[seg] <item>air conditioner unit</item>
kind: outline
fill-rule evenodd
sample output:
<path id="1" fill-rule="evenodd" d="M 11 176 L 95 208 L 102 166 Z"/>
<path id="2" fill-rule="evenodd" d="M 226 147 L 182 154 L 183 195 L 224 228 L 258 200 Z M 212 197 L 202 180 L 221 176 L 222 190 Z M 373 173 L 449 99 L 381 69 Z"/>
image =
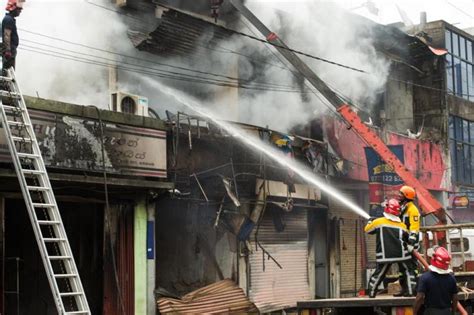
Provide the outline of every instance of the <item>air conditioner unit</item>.
<path id="1" fill-rule="evenodd" d="M 111 94 L 110 106 L 110 110 L 117 112 L 119 112 L 131 114 L 148 117 L 149 116 L 148 111 L 148 98 L 119 91 Z"/>

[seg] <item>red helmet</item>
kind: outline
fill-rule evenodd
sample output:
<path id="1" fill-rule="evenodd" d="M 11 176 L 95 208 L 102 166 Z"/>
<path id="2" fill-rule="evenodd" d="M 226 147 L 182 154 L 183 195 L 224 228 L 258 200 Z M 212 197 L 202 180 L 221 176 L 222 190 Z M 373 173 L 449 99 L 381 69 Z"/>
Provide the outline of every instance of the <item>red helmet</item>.
<path id="1" fill-rule="evenodd" d="M 8 11 L 10 12 L 18 8 L 22 9 L 24 1 L 18 0 L 8 0 L 6 7 L 6 11 Z"/>
<path id="2" fill-rule="evenodd" d="M 400 214 L 400 206 L 399 202 L 395 199 L 390 199 L 386 204 L 384 210 L 385 213 L 391 214 L 397 216 L 401 215 Z"/>
<path id="3" fill-rule="evenodd" d="M 443 270 L 448 270 L 451 261 L 451 257 L 448 251 L 443 247 L 437 247 L 435 251 L 432 258 L 430 263 L 435 267 L 439 268 Z"/>

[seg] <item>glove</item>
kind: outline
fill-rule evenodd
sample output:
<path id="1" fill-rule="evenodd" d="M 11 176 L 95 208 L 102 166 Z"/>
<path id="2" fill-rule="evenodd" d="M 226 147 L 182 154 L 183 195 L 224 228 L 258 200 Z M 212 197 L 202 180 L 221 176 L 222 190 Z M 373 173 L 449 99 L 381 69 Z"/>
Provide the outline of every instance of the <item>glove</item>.
<path id="1" fill-rule="evenodd" d="M 407 251 L 410 253 L 412 253 L 414 249 L 414 246 L 412 245 L 407 245 Z"/>
<path id="2" fill-rule="evenodd" d="M 7 51 L 4 52 L 4 56 L 7 60 L 8 59 L 12 58 L 12 52 L 7 50 Z"/>

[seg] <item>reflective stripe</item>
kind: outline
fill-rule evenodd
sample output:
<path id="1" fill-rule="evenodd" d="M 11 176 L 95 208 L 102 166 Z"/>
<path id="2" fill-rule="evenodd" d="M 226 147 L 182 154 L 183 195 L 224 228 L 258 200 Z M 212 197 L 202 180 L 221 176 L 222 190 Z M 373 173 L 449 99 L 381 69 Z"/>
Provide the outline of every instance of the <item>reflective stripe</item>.
<path id="1" fill-rule="evenodd" d="M 374 275 L 372 275 L 370 282 L 371 283 L 373 283 L 373 285 L 371 286 L 369 294 L 372 296 L 375 296 L 377 291 L 377 289 L 386 273 L 390 264 L 385 264 L 382 268 L 380 272 L 377 276 L 376 278 L 373 278 Z M 377 268 L 376 271 L 373 273 L 377 272 Z M 375 280 L 375 282 L 372 281 Z"/>

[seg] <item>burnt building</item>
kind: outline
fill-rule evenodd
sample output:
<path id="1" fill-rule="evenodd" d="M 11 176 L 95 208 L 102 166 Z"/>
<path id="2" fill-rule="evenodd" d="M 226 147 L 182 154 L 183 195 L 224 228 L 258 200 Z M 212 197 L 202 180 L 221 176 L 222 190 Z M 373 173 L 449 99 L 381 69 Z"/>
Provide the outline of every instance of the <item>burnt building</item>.
<path id="1" fill-rule="evenodd" d="M 162 121 L 141 116 L 110 112 L 91 107 L 75 105 L 35 98 L 25 98 L 28 107 L 69 240 L 92 313 L 97 314 L 118 314 L 123 307 L 126 314 L 140 313 L 139 309 L 147 302 L 147 279 L 154 279 L 154 269 L 147 266 L 149 261 L 154 261 L 153 231 L 156 196 L 172 189 L 173 185 L 167 178 L 166 126 Z M 0 170 L 1 174 L 0 201 L 1 227 L 1 312 L 8 314 L 56 314 L 56 309 L 37 244 L 2 130 L 0 134 Z"/>

